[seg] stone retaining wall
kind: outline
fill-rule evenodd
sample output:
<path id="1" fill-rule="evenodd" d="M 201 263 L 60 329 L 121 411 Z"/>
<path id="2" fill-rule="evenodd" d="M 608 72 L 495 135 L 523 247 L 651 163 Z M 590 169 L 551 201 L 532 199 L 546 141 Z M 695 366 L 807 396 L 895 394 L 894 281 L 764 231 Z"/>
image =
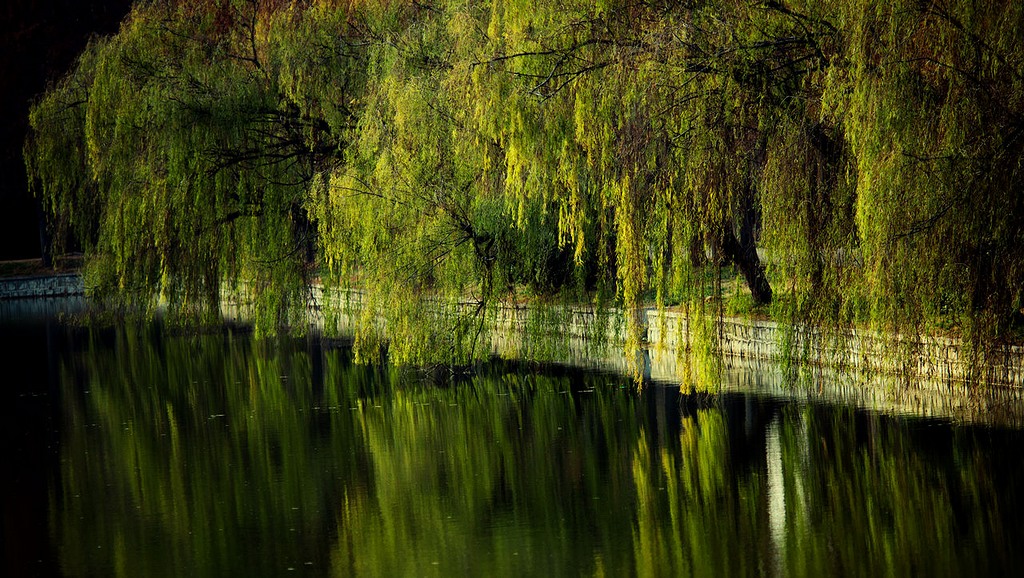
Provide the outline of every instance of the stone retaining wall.
<path id="1" fill-rule="evenodd" d="M 787 326 L 773 321 L 726 318 L 719 329 L 719 348 L 727 364 L 747 366 L 786 363 L 805 374 L 825 368 L 847 380 L 870 381 L 882 376 L 889 381 L 947 384 L 971 381 L 1018 387 L 1024 386 L 1024 347 L 1009 346 L 974 357 L 958 340 L 943 337 L 905 338 L 861 330 L 827 331 L 813 327 Z M 491 347 L 496 354 L 509 358 L 533 358 L 576 365 L 586 365 L 627 372 L 637 365 L 625 356 L 625 325 L 620 315 L 612 315 L 604 329 L 607 333 L 599 344 L 592 339 L 600 322 L 593 313 L 584 308 L 546 312 L 533 311 L 527 307 L 504 307 L 490 319 Z M 687 340 L 692 340 L 686 316 L 680 313 L 647 308 L 643 313 L 647 328 L 647 343 L 639 361 L 644 377 L 657 381 L 681 381 L 684 377 L 683 354 Z M 330 302 L 339 309 L 358 310 L 361 296 L 358 292 L 332 292 L 317 293 L 318 302 Z M 344 332 L 354 329 L 354 320 L 343 317 L 337 330 Z M 984 374 L 972 373 L 975 367 L 985 367 Z M 524 336 L 533 338 L 534 343 L 527 343 Z"/>
<path id="2" fill-rule="evenodd" d="M 792 361 L 795 365 L 828 367 L 869 377 L 878 374 L 896 375 L 910 379 L 943 382 L 975 381 L 1014 386 L 1024 386 L 1024 347 L 1006 346 L 983 352 L 972 352 L 958 340 L 940 336 L 906 337 L 861 330 L 845 330 L 829 331 L 807 326 L 788 327 L 772 321 L 725 318 L 720 329 L 721 349 L 724 357 L 749 361 Z M 650 341 L 672 350 L 678 350 L 687 329 L 687 320 L 677 313 L 669 312 L 660 314 L 655 310 L 647 310 Z M 983 373 L 970 373 L 976 367 L 984 367 Z"/>
<path id="3" fill-rule="evenodd" d="M 1000 384 L 998 388 L 964 383 L 966 360 L 958 341 L 934 336 L 918 343 L 863 332 L 829 336 L 814 328 L 792 329 L 770 321 L 725 319 L 720 329 L 722 357 L 720 383 L 694 383 L 693 370 L 681 352 L 688 336 L 687 318 L 676 312 L 644 311 L 648 326 L 647 347 L 636 357 L 626 356 L 622 316 L 609 316 L 604 340 L 590 339 L 601 320 L 587 310 L 535 311 L 528 308 L 503 308 L 491 320 L 490 343 L 492 353 L 508 358 L 524 358 L 627 374 L 639 366 L 645 379 L 654 383 L 706 387 L 714 391 L 752 391 L 789 398 L 846 403 L 865 409 L 995 423 L 1020 424 L 1024 418 L 1024 371 L 1022 365 L 1024 354 L 1020 347 L 1007 348 L 989 376 L 989 384 Z M 331 319 L 338 324 L 329 331 L 352 335 L 362 299 L 360 292 L 323 291 L 314 287 L 317 303 L 330 302 L 341 314 Z M 71 275 L 18 287 L 18 296 L 38 296 L 42 293 L 81 295 L 81 278 Z M 243 292 L 225 295 L 223 310 L 226 319 L 249 320 Z M 910 348 L 909 364 L 901 368 L 890 368 L 892 356 L 882 354 L 893 346 Z M 309 323 L 324 330 L 324 315 L 311 309 Z M 0 304 L 0 318 L 6 316 L 5 308 L 33 302 L 29 300 L 9 300 Z M 781 362 L 789 352 L 799 359 L 788 370 Z M 8 285 L 3 285 L 4 296 L 13 292 Z M 526 343 L 532 331 L 536 343 Z"/>
<path id="4" fill-rule="evenodd" d="M 973 357 L 957 340 L 942 337 L 929 337 L 919 340 L 902 339 L 861 331 L 832 334 L 811 327 L 795 328 L 783 326 L 773 321 L 726 318 L 720 329 L 720 348 L 725 359 L 747 362 L 794 360 L 798 365 L 828 367 L 845 373 L 871 376 L 875 374 L 897 374 L 917 380 L 955 382 L 967 380 Z M 620 369 L 630 367 L 623 353 L 625 324 L 613 314 L 603 348 L 594 346 L 587 337 L 592 336 L 595 319 L 592 313 L 581 309 L 550 316 L 553 353 L 571 363 L 599 357 L 607 358 L 598 364 Z M 642 353 L 645 376 L 660 380 L 676 380 L 679 375 L 679 354 L 689 336 L 688 321 L 681 313 L 648 308 L 643 313 L 648 328 L 647 335 L 648 348 Z M 0 300 L 74 296 L 84 296 L 84 283 L 80 274 L 65 274 L 0 279 Z M 510 357 L 529 355 L 521 343 L 522 327 L 529 322 L 530 310 L 523 308 L 506 308 L 499 313 L 492 326 L 492 348 L 498 354 Z M 1009 346 L 999 350 L 986 352 L 986 374 L 972 376 L 985 382 L 1024 387 L 1024 347 Z M 322 303 L 329 301 L 338 309 L 358 310 L 362 295 L 356 291 L 325 291 L 315 286 L 316 299 Z M 225 294 L 225 314 L 241 318 L 240 295 Z M 892 348 L 902 349 L 901 366 L 893 367 Z M 352 329 L 352 320 L 342 317 L 340 330 Z M 313 313 L 312 322 L 322 325 L 324 319 Z"/>
<path id="5" fill-rule="evenodd" d="M 50 297 L 79 296 L 84 294 L 84 283 L 81 275 L 73 273 L 44 276 L 35 276 L 4 278 L 0 279 L 0 300 L 39 298 Z"/>

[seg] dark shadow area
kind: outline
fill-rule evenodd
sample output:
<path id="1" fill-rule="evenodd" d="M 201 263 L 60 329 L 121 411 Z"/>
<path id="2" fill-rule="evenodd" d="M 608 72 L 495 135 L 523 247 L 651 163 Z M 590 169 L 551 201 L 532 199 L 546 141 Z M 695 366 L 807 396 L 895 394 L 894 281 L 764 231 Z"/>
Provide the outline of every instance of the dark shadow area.
<path id="1" fill-rule="evenodd" d="M 0 259 L 16 259 L 41 257 L 40 223 L 42 214 L 38 201 L 31 196 L 26 183 L 22 149 L 28 125 L 29 106 L 34 98 L 66 72 L 92 35 L 113 33 L 131 5 L 130 0 L 8 0 L 0 10 L 0 87 L 0 107 L 4 121 L 0 126 L 0 250 Z"/>

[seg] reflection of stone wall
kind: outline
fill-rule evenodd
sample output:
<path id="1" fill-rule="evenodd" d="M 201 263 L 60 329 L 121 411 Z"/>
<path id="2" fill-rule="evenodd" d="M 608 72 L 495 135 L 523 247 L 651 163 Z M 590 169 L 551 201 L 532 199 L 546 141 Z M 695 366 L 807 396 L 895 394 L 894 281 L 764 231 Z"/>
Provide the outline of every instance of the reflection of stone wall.
<path id="1" fill-rule="evenodd" d="M 77 296 L 84 294 L 84 283 L 82 277 L 77 274 L 63 274 L 47 276 L 19 277 L 0 279 L 0 300 L 49 297 Z"/>
<path id="2" fill-rule="evenodd" d="M 79 313 L 85 310 L 86 306 L 85 296 L 80 295 L 19 299 L 0 299 L 0 323 L 10 321 L 33 321 L 47 319 L 58 319 L 61 315 Z"/>

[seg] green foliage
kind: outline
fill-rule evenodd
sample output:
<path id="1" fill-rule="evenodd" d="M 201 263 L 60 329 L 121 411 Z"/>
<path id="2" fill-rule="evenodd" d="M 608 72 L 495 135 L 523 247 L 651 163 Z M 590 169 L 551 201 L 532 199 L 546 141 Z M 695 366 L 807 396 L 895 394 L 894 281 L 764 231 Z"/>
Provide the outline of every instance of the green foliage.
<path id="1" fill-rule="evenodd" d="M 965 336 L 979 362 L 1014 333 L 1024 302 L 1024 207 L 1021 203 L 1023 9 L 1010 0 L 985 11 L 966 3 L 860 2 L 541 3 L 447 0 L 434 3 L 235 0 L 216 3 L 140 2 L 114 37 L 94 40 L 72 71 L 35 105 L 26 155 L 29 176 L 63 236 L 74 235 L 90 256 L 87 277 L 93 294 L 149 311 L 163 302 L 184 320 L 216 314 L 225 283 L 249 295 L 260 328 L 269 331 L 300 321 L 310 281 L 366 291 L 356 349 L 370 360 L 386 345 L 394 361 L 465 363 L 483 354 L 484 319 L 503 305 L 575 303 L 621 311 L 628 351 L 645 346 L 644 304 L 678 303 L 708 328 L 725 309 L 717 280 L 709 295 L 705 280 L 732 264 L 748 284 L 753 307 L 771 305 L 776 317 L 793 326 L 817 324 L 827 340 L 842 340 L 853 325 L 907 336 L 941 327 Z"/>
<path id="2" fill-rule="evenodd" d="M 28 169 L 59 221 L 75 229 L 90 256 L 86 276 L 94 295 L 149 309 L 164 299 L 173 313 L 192 319 L 219 311 L 221 283 L 244 281 L 254 298 L 261 327 L 269 328 L 288 320 L 289 311 L 304 304 L 301 289 L 307 279 L 303 251 L 314 246 L 314 233 L 304 206 L 312 175 L 339 149 L 344 103 L 311 105 L 308 92 L 317 89 L 344 96 L 335 74 L 313 87 L 298 62 L 314 61 L 323 70 L 348 72 L 350 56 L 337 53 L 334 45 L 318 44 L 330 29 L 336 42 L 337 18 L 318 21 L 288 12 L 260 12 L 258 2 L 225 3 L 215 12 L 189 4 L 139 3 L 115 37 L 93 43 L 71 76 L 45 97 L 33 111 L 34 133 L 28 146 Z M 53 162 L 62 153 L 68 161 Z"/>
<path id="3" fill-rule="evenodd" d="M 980 11 L 968 3 L 866 3 L 842 8 L 832 16 L 845 33 L 836 48 L 839 52 L 822 83 L 822 116 L 839 127 L 853 167 L 848 171 L 855 222 L 856 262 L 855 279 L 841 279 L 841 286 L 854 288 L 844 304 L 850 317 L 866 318 L 883 330 L 913 334 L 936 325 L 957 328 L 969 341 L 980 362 L 992 346 L 1008 339 L 1021 311 L 1021 204 L 1020 81 L 1022 72 L 1021 7 L 1009 2 Z"/>

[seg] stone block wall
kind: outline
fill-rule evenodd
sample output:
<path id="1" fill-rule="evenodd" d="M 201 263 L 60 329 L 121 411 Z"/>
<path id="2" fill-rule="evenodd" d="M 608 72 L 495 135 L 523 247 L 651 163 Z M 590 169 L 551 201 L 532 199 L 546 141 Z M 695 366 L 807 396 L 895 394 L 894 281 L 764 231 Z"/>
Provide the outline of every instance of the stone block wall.
<path id="1" fill-rule="evenodd" d="M 80 275 L 72 273 L 46 276 L 16 277 L 0 279 L 0 300 L 73 296 L 84 295 L 85 289 L 83 280 Z"/>

